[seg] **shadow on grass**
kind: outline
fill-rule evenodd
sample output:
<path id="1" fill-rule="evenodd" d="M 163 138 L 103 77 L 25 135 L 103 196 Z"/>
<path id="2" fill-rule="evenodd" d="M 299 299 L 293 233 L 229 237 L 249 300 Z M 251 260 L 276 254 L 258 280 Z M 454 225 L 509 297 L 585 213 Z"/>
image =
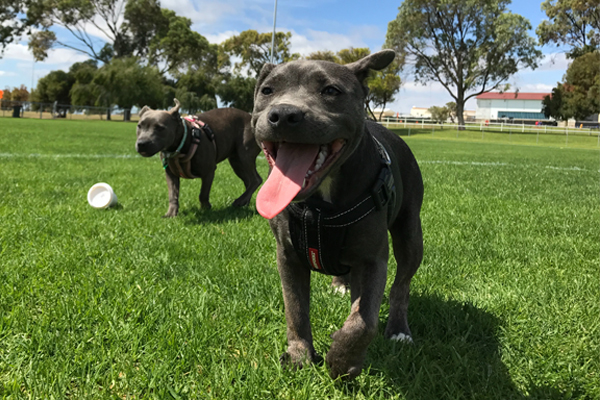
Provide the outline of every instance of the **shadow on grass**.
<path id="1" fill-rule="evenodd" d="M 380 321 L 379 334 L 369 348 L 365 368 L 370 368 L 369 375 L 385 376 L 389 385 L 395 392 L 404 394 L 406 399 L 522 399 L 526 398 L 514 385 L 508 372 L 501 359 L 498 335 L 502 324 L 495 316 L 468 303 L 461 303 L 424 295 L 413 295 L 411 299 L 409 319 L 415 343 L 411 345 L 386 340 L 383 336 L 387 319 Z M 349 383 L 345 390 L 356 391 L 358 388 Z M 384 307 L 389 300 L 385 298 Z"/>
<path id="2" fill-rule="evenodd" d="M 183 217 L 185 224 L 192 225 L 199 225 L 224 222 L 227 221 L 249 219 L 259 214 L 253 206 L 239 207 L 229 206 L 229 207 L 218 209 L 213 208 L 209 210 L 200 208 L 199 207 L 181 211 L 178 217 Z"/>

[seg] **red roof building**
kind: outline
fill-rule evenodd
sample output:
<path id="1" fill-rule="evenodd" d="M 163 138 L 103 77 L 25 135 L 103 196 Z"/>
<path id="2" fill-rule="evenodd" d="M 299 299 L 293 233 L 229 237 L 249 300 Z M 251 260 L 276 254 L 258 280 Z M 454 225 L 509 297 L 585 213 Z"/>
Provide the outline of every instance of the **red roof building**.
<path id="1" fill-rule="evenodd" d="M 542 102 L 543 98 L 551 93 L 512 92 L 499 93 L 497 92 L 488 92 L 480 95 L 476 96 L 477 105 L 476 114 L 476 118 L 480 120 L 503 119 L 514 119 L 519 120 L 523 119 L 540 120 L 545 120 L 546 118 L 542 112 Z"/>
<path id="2" fill-rule="evenodd" d="M 551 95 L 551 93 L 543 93 L 521 92 L 506 92 L 502 93 L 494 92 L 487 92 L 477 96 L 476 95 L 476 99 L 489 100 L 535 100 L 542 101 L 545 96 Z"/>

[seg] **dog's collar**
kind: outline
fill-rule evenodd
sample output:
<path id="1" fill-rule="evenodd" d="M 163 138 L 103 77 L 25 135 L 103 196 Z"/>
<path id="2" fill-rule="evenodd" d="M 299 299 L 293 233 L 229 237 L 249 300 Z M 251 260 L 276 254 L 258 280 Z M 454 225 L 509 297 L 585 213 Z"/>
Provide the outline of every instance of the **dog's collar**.
<path id="1" fill-rule="evenodd" d="M 175 156 L 180 153 L 186 141 L 188 132 L 187 124 L 184 118 L 180 117 L 182 124 L 184 128 L 184 134 L 182 139 L 179 145 L 176 150 L 172 152 L 166 151 L 161 152 L 162 154 L 163 169 L 166 169 L 168 166 L 168 161 Z"/>

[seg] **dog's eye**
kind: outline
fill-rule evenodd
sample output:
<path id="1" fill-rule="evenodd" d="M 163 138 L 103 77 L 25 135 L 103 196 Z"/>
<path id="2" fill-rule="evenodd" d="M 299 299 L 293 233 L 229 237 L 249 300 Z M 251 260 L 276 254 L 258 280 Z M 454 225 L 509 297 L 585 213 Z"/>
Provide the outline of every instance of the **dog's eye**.
<path id="1" fill-rule="evenodd" d="M 264 87 L 261 91 L 262 94 L 265 95 L 269 95 L 273 93 L 273 90 L 269 87 Z"/>
<path id="2" fill-rule="evenodd" d="M 342 93 L 341 92 L 341 91 L 336 88 L 332 86 L 327 86 L 327 87 L 323 89 L 321 93 L 324 95 L 332 96 L 336 96 Z"/>

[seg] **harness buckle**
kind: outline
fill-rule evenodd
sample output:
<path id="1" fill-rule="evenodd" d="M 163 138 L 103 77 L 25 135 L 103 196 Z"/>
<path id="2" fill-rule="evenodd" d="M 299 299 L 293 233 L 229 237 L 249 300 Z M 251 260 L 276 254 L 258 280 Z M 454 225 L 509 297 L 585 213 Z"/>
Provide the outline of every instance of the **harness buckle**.
<path id="1" fill-rule="evenodd" d="M 377 210 L 381 210 L 385 206 L 387 205 L 394 195 L 393 178 L 389 167 L 385 166 L 381 171 L 375 184 L 372 189 L 372 197 L 375 204 Z"/>

